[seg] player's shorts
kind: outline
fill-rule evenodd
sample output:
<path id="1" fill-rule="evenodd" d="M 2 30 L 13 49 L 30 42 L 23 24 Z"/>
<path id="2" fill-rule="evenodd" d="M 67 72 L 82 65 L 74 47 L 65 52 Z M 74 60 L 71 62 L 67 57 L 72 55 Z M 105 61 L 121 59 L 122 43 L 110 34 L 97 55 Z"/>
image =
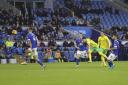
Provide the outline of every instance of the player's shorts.
<path id="1" fill-rule="evenodd" d="M 103 49 L 103 53 L 106 55 L 108 51 L 107 49 L 101 48 Z"/>
<path id="2" fill-rule="evenodd" d="M 37 48 L 33 48 L 32 51 L 32 56 L 37 57 L 38 57 L 38 55 Z M 36 57 L 36 59 L 37 59 L 37 58 Z"/>
<path id="3" fill-rule="evenodd" d="M 77 51 L 75 54 L 75 58 L 80 59 L 78 58 L 83 58 L 87 57 L 87 52 L 85 51 Z"/>
<path id="4" fill-rule="evenodd" d="M 115 53 L 110 53 L 110 54 L 107 59 L 113 61 L 117 58 L 117 55 L 113 54 Z"/>
<path id="5" fill-rule="evenodd" d="M 74 55 L 75 58 L 78 59 L 80 58 L 81 52 L 79 51 L 77 51 Z"/>
<path id="6" fill-rule="evenodd" d="M 98 52 L 103 52 L 105 50 L 102 48 L 94 47 L 90 50 L 95 53 Z"/>
<path id="7" fill-rule="evenodd" d="M 29 48 L 27 50 L 27 56 L 32 56 L 32 50 L 33 49 Z"/>

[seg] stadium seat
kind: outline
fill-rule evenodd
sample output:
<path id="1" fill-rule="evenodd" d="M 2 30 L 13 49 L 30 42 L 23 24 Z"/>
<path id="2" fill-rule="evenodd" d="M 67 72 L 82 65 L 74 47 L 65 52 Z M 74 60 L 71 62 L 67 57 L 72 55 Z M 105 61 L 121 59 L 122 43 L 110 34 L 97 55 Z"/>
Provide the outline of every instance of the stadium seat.
<path id="1" fill-rule="evenodd" d="M 69 60 L 70 61 L 74 61 L 75 60 L 74 55 L 74 51 L 69 51 L 69 57 L 70 55 Z"/>
<path id="2" fill-rule="evenodd" d="M 69 60 L 70 54 L 69 56 L 69 51 L 64 51 L 64 56 L 69 62 Z"/>

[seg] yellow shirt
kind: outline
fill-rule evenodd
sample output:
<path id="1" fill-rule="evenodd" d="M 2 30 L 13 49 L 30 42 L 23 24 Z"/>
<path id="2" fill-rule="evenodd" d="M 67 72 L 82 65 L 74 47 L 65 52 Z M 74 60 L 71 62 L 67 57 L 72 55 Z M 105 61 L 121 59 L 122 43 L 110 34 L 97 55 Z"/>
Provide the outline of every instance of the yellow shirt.
<path id="1" fill-rule="evenodd" d="M 96 47 L 98 47 L 98 44 L 92 40 L 88 38 L 84 40 L 87 42 L 87 43 L 91 48 Z"/>
<path id="2" fill-rule="evenodd" d="M 14 43 L 15 42 L 10 41 L 6 41 L 5 45 L 8 47 L 12 47 Z"/>
<path id="3" fill-rule="evenodd" d="M 99 47 L 103 48 L 107 49 L 105 48 L 110 48 L 111 43 L 110 42 L 109 38 L 106 36 L 100 36 L 98 39 L 98 43 Z"/>

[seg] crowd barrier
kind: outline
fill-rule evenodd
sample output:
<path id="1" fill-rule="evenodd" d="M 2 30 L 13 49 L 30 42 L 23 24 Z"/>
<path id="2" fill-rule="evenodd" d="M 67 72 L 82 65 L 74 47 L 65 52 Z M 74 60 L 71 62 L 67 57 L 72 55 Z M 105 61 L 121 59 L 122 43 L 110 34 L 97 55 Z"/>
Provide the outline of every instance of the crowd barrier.
<path id="1" fill-rule="evenodd" d="M 61 51 L 61 57 L 64 59 L 66 60 L 64 61 L 71 62 L 75 60 L 75 58 L 74 56 L 76 48 L 74 47 L 68 47 L 65 51 L 65 49 L 66 48 L 62 47 L 57 48 Z M 128 47 L 121 47 L 119 50 L 118 60 L 120 60 L 124 61 L 128 60 Z M 3 58 L 1 58 L 1 63 L 4 64 L 8 63 L 8 62 L 13 64 L 17 63 L 15 57 L 14 59 L 14 55 L 12 52 L 11 55 L 7 55 L 7 57 Z M 38 48 L 38 56 L 41 60 L 42 57 L 42 60 L 45 59 L 47 53 L 46 49 L 49 49 L 46 47 L 44 48 Z M 53 61 L 56 57 L 56 54 L 55 56 L 56 52 L 57 51 L 51 51 L 51 55 L 49 59 L 49 62 L 55 62 Z M 23 53 L 22 56 L 25 56 L 25 53 Z M 100 58 L 98 57 L 96 58 L 99 58 L 95 60 L 97 60 Z"/>
<path id="2" fill-rule="evenodd" d="M 119 50 L 119 55 L 118 56 L 119 60 L 125 61 L 128 60 L 128 47 L 121 47 Z"/>

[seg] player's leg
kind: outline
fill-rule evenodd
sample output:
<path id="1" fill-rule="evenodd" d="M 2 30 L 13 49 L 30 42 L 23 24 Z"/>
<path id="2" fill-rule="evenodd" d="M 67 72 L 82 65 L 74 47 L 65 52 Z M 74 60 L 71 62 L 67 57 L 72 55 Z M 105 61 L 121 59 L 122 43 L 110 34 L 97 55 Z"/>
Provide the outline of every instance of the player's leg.
<path id="1" fill-rule="evenodd" d="M 101 61 L 103 65 L 103 66 L 107 66 L 107 64 L 106 64 L 104 56 L 101 56 Z"/>
<path id="2" fill-rule="evenodd" d="M 108 58 L 108 64 L 110 68 L 113 68 L 114 67 L 114 63 L 113 62 L 117 57 L 115 54 L 111 53 L 110 54 Z"/>
<path id="3" fill-rule="evenodd" d="M 79 65 L 80 59 L 80 54 L 76 53 L 75 53 L 75 57 L 76 67 L 80 66 Z"/>
<path id="4" fill-rule="evenodd" d="M 17 63 L 21 64 L 20 63 L 20 58 L 18 54 L 14 54 L 14 56 L 17 61 Z"/>
<path id="5" fill-rule="evenodd" d="M 25 55 L 20 55 L 20 59 L 21 63 L 19 64 L 24 65 L 26 65 L 27 64 L 26 59 L 24 56 Z"/>
<path id="6" fill-rule="evenodd" d="M 117 57 L 118 56 L 112 53 L 114 55 L 111 55 L 111 60 L 114 61 Z"/>
<path id="7" fill-rule="evenodd" d="M 92 52 L 90 48 L 88 51 L 88 53 L 89 61 L 87 62 L 91 63 L 92 61 Z"/>
<path id="8" fill-rule="evenodd" d="M 79 65 L 80 59 L 78 58 L 76 58 L 76 67 L 80 66 Z"/>
<path id="9" fill-rule="evenodd" d="M 110 68 L 113 68 L 114 67 L 113 62 L 114 61 L 108 60 L 108 64 Z"/>
<path id="10" fill-rule="evenodd" d="M 98 52 L 100 56 L 102 56 L 107 59 L 107 57 L 105 53 L 104 54 L 104 49 L 100 48 L 97 48 L 95 49 L 97 53 Z"/>
<path id="11" fill-rule="evenodd" d="M 61 62 L 63 62 L 63 58 L 60 58 Z"/>
<path id="12" fill-rule="evenodd" d="M 62 59 L 58 58 L 58 62 L 61 62 L 61 60 Z"/>
<path id="13" fill-rule="evenodd" d="M 109 66 L 109 68 L 113 68 L 114 67 L 113 60 L 112 62 L 111 58 L 113 55 L 114 54 L 110 54 L 107 61 Z"/>
<path id="14" fill-rule="evenodd" d="M 101 59 L 103 66 L 107 66 L 105 59 L 105 57 L 103 56 L 101 56 Z M 107 50 L 103 50 L 103 52 L 106 56 L 107 53 Z"/>
<path id="15" fill-rule="evenodd" d="M 61 59 L 58 57 L 56 57 L 57 62 L 61 62 Z"/>
<path id="16" fill-rule="evenodd" d="M 45 65 L 43 65 L 43 61 L 38 58 L 38 55 L 37 48 L 35 48 L 33 49 L 33 53 L 32 53 L 34 58 L 35 58 L 38 64 L 39 64 L 43 69 Z"/>
<path id="17" fill-rule="evenodd" d="M 104 53 L 100 52 L 98 52 L 99 54 L 100 55 L 104 57 L 106 60 L 107 58 L 107 57 Z"/>
<path id="18" fill-rule="evenodd" d="M 98 52 L 100 56 L 104 57 L 104 59 L 107 59 L 107 57 L 102 51 L 98 51 Z M 105 62 L 105 60 L 103 61 Z M 105 64 L 106 64 L 107 63 L 105 63 Z"/>
<path id="19" fill-rule="evenodd" d="M 76 58 L 76 65 L 79 65 L 80 60 L 78 59 L 80 58 Z"/>

